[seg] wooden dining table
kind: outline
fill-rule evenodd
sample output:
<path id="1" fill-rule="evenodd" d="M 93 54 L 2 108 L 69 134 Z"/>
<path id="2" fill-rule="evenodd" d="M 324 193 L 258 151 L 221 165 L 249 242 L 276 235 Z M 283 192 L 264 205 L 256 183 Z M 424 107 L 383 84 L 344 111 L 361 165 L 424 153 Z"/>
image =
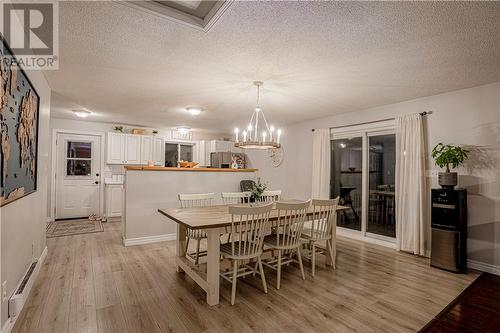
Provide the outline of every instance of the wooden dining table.
<path id="1" fill-rule="evenodd" d="M 206 300 L 209 305 L 215 305 L 219 304 L 219 300 L 220 280 L 219 276 L 220 270 L 220 236 L 227 233 L 227 227 L 231 225 L 231 214 L 229 214 L 229 205 L 216 205 L 218 206 L 183 208 L 174 208 L 158 209 L 158 212 L 177 223 L 176 248 L 176 260 L 177 272 L 184 272 L 189 276 L 206 292 L 207 296 Z M 196 265 L 186 258 L 186 232 L 187 228 L 194 230 L 204 230 L 207 235 L 207 256 L 206 271 L 202 269 L 202 265 Z M 275 223 L 278 219 L 278 212 L 274 207 L 270 214 L 269 221 Z M 335 247 L 336 228 L 332 228 L 332 241 L 334 249 L 334 257 L 336 252 Z M 350 208 L 343 206 L 337 206 L 337 212 Z M 310 217 L 314 214 L 311 206 L 306 216 Z M 299 200 L 289 200 L 285 202 L 296 202 Z M 336 220 L 334 220 L 332 225 L 336 226 Z M 329 265 L 328 259 L 326 264 Z"/>

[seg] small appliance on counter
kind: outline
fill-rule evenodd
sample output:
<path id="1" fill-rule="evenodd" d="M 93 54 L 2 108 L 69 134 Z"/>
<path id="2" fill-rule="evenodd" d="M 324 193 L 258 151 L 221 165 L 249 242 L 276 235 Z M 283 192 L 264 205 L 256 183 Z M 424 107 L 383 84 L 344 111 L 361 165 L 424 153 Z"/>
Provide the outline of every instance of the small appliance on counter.
<path id="1" fill-rule="evenodd" d="M 432 189 L 431 225 L 432 229 L 431 262 L 431 266 L 454 272 L 462 272 L 466 270 L 467 262 L 467 194 L 466 189 Z"/>
<path id="2" fill-rule="evenodd" d="M 233 168 L 242 169 L 246 168 L 246 155 L 242 153 L 220 152 L 211 153 L 211 168 Z"/>

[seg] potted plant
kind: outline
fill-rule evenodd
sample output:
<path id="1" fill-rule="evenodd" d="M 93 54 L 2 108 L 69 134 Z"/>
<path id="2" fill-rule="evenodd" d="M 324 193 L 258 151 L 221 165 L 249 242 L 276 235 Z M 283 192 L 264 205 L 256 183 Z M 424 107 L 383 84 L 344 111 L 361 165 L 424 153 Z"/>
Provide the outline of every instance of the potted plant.
<path id="1" fill-rule="evenodd" d="M 468 156 L 467 155 L 468 151 L 458 146 L 450 145 L 444 145 L 443 143 L 439 143 L 432 149 L 432 156 L 435 160 L 435 164 L 441 168 L 445 168 L 446 172 L 439 172 L 438 177 L 438 181 L 439 185 L 443 188 L 447 188 L 452 189 L 457 185 L 458 181 L 458 176 L 457 172 L 450 172 L 450 169 L 453 169 L 461 165 Z"/>
<path id="2" fill-rule="evenodd" d="M 257 177 L 257 182 L 254 183 L 251 193 L 252 193 L 252 200 L 253 198 L 255 202 L 259 202 L 262 196 L 264 191 L 267 189 L 267 185 L 261 182 L 260 176 L 258 179 Z"/>

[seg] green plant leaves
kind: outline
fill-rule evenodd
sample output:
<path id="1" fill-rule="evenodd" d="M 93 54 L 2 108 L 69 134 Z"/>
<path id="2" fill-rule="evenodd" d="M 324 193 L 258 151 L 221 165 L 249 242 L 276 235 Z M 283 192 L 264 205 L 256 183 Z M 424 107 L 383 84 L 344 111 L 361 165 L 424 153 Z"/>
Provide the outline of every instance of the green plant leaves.
<path id="1" fill-rule="evenodd" d="M 436 165 L 442 168 L 446 168 L 446 171 L 449 172 L 451 167 L 452 170 L 462 164 L 464 160 L 468 157 L 467 155 L 468 151 L 458 146 L 450 145 L 445 145 L 442 143 L 438 143 L 433 149 L 431 154 L 435 161 Z"/>

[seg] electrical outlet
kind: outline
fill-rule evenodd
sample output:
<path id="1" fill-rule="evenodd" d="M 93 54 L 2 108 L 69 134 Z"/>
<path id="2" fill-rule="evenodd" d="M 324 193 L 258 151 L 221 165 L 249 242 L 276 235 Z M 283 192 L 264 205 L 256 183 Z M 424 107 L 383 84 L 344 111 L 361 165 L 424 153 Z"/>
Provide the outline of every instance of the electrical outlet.
<path id="1" fill-rule="evenodd" d="M 7 298 L 7 281 L 3 281 L 5 282 L 2 282 L 1 288 L 2 298 L 2 302 L 5 302 Z"/>

